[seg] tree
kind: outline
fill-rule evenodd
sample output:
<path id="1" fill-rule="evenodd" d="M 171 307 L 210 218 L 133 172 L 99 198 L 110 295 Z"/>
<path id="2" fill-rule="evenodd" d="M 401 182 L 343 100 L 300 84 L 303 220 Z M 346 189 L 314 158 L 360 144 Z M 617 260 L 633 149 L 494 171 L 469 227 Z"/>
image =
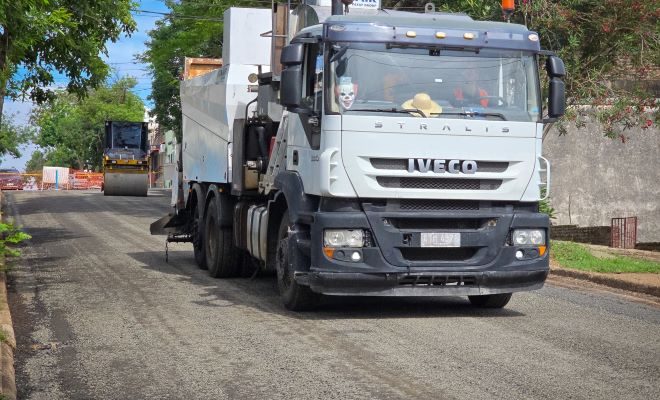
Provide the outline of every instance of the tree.
<path id="1" fill-rule="evenodd" d="M 29 127 L 16 124 L 12 115 L 5 115 L 4 118 L 0 119 L 0 160 L 6 155 L 8 154 L 14 157 L 21 157 L 20 145 L 27 143 L 33 137 L 33 131 Z"/>
<path id="2" fill-rule="evenodd" d="M 181 114 L 179 94 L 179 84 L 185 57 L 221 57 L 222 22 L 210 20 L 201 21 L 192 19 L 166 18 L 156 23 L 156 28 L 149 33 L 150 39 L 147 44 L 148 50 L 142 55 L 141 59 L 148 63 L 153 77 L 150 99 L 154 101 L 154 107 L 152 111 L 156 116 L 159 124 L 164 131 L 173 130 L 180 140 L 181 134 Z M 225 1 L 210 0 L 207 4 L 203 5 L 198 3 L 186 2 L 179 3 L 167 2 L 174 14 L 187 15 L 203 15 L 220 19 L 226 6 Z"/>
<path id="3" fill-rule="evenodd" d="M 89 88 L 97 87 L 105 82 L 110 69 L 101 57 L 107 53 L 106 42 L 116 41 L 122 33 L 131 34 L 136 26 L 130 12 L 133 0 L 16 0 L 2 2 L 0 9 L 0 116 L 2 112 L 5 95 L 11 98 L 26 97 L 39 104 L 55 96 L 55 91 L 51 88 L 55 81 L 54 70 L 68 78 L 67 91 L 83 97 Z"/>
<path id="4" fill-rule="evenodd" d="M 26 162 L 25 168 L 26 172 L 38 172 L 42 171 L 43 167 L 46 163 L 46 160 L 43 152 L 39 150 L 35 150 L 31 155 L 31 159 Z"/>
<path id="5" fill-rule="evenodd" d="M 110 85 L 106 85 L 88 91 L 83 99 L 64 91 L 56 92 L 54 98 L 33 110 L 32 121 L 40 129 L 34 143 L 47 150 L 44 157 L 49 165 L 66 166 L 83 170 L 88 160 L 94 169 L 100 170 L 104 144 L 105 120 L 126 121 L 144 121 L 144 105 L 140 98 L 129 91 L 137 84 L 134 78 L 123 78 Z"/>

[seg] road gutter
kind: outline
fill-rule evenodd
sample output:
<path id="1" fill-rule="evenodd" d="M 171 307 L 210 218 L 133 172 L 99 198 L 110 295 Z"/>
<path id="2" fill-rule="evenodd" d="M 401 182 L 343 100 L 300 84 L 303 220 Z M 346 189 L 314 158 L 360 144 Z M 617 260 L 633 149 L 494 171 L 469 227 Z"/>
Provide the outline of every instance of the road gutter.
<path id="1" fill-rule="evenodd" d="M 651 295 L 656 297 L 660 297 L 660 287 L 657 286 L 647 285 L 617 278 L 616 274 L 593 273 L 560 267 L 555 267 L 553 266 L 549 272 L 553 275 L 567 277 L 599 284 L 618 289 Z"/>

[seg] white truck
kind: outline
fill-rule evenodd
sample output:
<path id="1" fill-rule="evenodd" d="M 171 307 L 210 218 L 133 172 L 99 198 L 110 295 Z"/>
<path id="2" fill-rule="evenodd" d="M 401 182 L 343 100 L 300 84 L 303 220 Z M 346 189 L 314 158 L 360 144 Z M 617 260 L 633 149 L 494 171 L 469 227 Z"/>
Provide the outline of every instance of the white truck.
<path id="1" fill-rule="evenodd" d="M 215 277 L 237 277 L 246 259 L 266 270 L 275 270 L 283 305 L 292 310 L 312 309 L 322 295 L 393 296 L 467 296 L 472 304 L 483 307 L 505 307 L 513 292 L 541 289 L 548 273 L 548 217 L 538 212 L 539 201 L 549 192 L 550 164 L 542 155 L 543 126 L 564 113 L 564 62 L 540 48 L 538 35 L 517 24 L 476 21 L 465 15 L 437 13 L 430 6 L 424 14 L 381 9 L 374 0 L 355 0 L 348 14 L 337 0 L 311 0 L 292 11 L 286 4 L 274 4 L 272 9 L 229 8 L 224 15 L 223 67 L 180 84 L 183 125 L 177 187 L 173 192 L 174 212 L 151 225 L 153 234 L 168 233 L 168 241 L 192 241 L 196 263 Z M 543 119 L 539 71 L 540 57 L 544 57 L 549 83 L 547 118 Z"/>

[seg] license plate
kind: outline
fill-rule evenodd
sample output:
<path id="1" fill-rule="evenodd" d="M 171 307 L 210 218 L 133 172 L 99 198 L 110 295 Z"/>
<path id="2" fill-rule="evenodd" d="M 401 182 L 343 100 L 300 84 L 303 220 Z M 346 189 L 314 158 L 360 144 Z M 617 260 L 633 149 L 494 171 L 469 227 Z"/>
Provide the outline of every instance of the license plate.
<path id="1" fill-rule="evenodd" d="M 460 233 L 443 233 L 433 232 L 429 233 L 428 232 L 424 233 L 421 233 L 421 247 L 460 247 Z"/>

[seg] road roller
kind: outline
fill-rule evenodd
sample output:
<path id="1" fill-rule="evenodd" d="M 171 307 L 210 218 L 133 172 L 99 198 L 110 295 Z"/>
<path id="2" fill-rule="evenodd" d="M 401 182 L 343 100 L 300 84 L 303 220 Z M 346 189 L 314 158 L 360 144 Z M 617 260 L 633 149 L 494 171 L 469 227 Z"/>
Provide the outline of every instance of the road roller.
<path id="1" fill-rule="evenodd" d="M 104 175 L 104 196 L 147 196 L 149 183 L 148 178 L 149 163 L 147 149 L 147 140 L 148 124 L 144 122 L 110 121 L 106 121 L 105 125 L 106 139 L 103 159 Z"/>

